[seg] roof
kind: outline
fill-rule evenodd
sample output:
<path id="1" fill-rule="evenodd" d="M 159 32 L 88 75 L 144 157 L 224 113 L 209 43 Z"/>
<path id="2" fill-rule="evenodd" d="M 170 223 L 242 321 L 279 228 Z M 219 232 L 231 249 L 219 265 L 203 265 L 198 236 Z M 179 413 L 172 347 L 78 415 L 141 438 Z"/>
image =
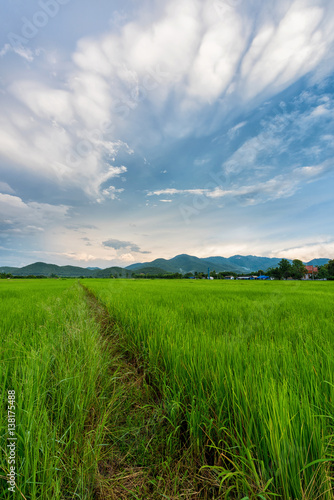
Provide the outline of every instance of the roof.
<path id="1" fill-rule="evenodd" d="M 311 273 L 317 273 L 318 271 L 318 267 L 314 267 L 313 265 L 309 265 L 305 266 L 306 269 L 308 274 Z"/>

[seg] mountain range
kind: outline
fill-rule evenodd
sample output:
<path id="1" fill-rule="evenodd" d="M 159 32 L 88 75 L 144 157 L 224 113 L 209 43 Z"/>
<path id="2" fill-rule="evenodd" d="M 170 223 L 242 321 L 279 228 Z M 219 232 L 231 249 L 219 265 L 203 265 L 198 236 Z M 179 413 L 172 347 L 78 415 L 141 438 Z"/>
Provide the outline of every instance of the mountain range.
<path id="1" fill-rule="evenodd" d="M 260 270 L 265 271 L 271 267 L 276 267 L 281 259 L 277 258 L 260 257 L 249 255 L 248 256 L 236 255 L 228 258 L 213 256 L 215 257 L 201 258 L 185 254 L 181 254 L 171 259 L 156 259 L 151 262 L 139 263 L 130 265 L 125 268 L 117 267 L 112 267 L 104 269 L 96 268 L 85 268 L 74 266 L 61 266 L 39 262 L 21 268 L 13 267 L 0 267 L 0 273 L 9 273 L 15 276 L 48 276 L 55 275 L 61 277 L 84 277 L 105 278 L 111 275 L 122 277 L 127 277 L 134 273 L 138 274 L 142 273 L 151 275 L 165 273 L 172 273 L 207 272 L 208 268 L 212 271 L 221 272 L 234 272 L 240 274 L 244 274 Z M 321 258 L 319 259 L 314 259 L 303 264 L 318 266 L 326 264 L 330 259 Z"/>
<path id="2" fill-rule="evenodd" d="M 148 267 L 158 267 L 173 273 L 178 272 L 182 273 L 195 272 L 207 272 L 208 268 L 212 271 L 220 272 L 229 271 L 241 274 L 261 270 L 265 271 L 271 267 L 276 267 L 282 258 L 276 258 L 260 257 L 249 255 L 247 256 L 237 255 L 227 258 L 217 256 L 205 258 L 200 258 L 183 254 L 168 260 L 164 259 L 157 259 L 151 262 L 140 263 L 129 265 L 126 269 L 138 272 L 143 266 Z M 330 259 L 320 258 L 305 263 L 305 265 L 316 265 L 318 266 L 326 264 Z M 293 260 L 289 259 L 290 263 Z"/>

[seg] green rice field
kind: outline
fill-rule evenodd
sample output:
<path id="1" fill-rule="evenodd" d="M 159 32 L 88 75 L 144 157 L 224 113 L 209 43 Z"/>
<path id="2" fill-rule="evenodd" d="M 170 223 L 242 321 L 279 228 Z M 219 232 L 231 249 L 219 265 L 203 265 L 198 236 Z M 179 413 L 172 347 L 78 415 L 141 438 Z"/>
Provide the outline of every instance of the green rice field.
<path id="1" fill-rule="evenodd" d="M 180 456 L 185 449 L 200 474 L 208 473 L 216 486 L 214 498 L 235 500 L 260 499 L 306 500 L 333 499 L 334 449 L 334 284 L 330 282 L 269 281 L 265 282 L 234 281 L 81 279 L 82 288 L 75 280 L 0 280 L 0 362 L 3 409 L 1 417 L 1 498 L 52 499 L 74 498 L 87 499 L 98 498 L 95 488 L 98 464 L 105 456 L 105 444 L 112 432 L 113 413 L 117 411 L 117 394 L 113 385 L 109 344 L 117 343 L 153 387 L 165 421 L 163 438 L 165 458 Z M 7 410 L 8 393 L 15 389 L 16 405 L 16 456 L 17 490 L 11 497 L 7 491 L 8 453 L 6 449 L 8 436 Z M 107 310 L 114 326 L 108 338 L 104 337 L 86 299 L 85 288 L 94 294 L 101 306 Z M 204 495 L 191 497 L 176 491 L 175 496 L 161 495 L 161 498 L 210 498 Z M 151 497 L 129 494 L 128 498 L 144 499 Z"/>
<path id="2" fill-rule="evenodd" d="M 173 425 L 174 432 L 168 437 L 171 451 L 182 441 L 205 463 L 213 467 L 227 498 L 277 498 L 290 499 L 332 499 L 334 446 L 334 285 L 326 282 L 289 282 L 163 281 L 86 281 L 85 285 L 107 306 L 110 314 L 123 329 L 129 348 L 140 353 L 142 360 L 157 381 L 166 405 L 166 417 Z"/>
<path id="3" fill-rule="evenodd" d="M 105 422 L 112 399 L 108 393 L 109 403 L 101 406 L 100 402 L 108 392 L 110 386 L 108 370 L 109 358 L 97 326 L 84 299 L 84 292 L 74 281 L 42 280 L 0 280 L 0 364 L 2 409 L 1 413 L 0 498 L 36 499 L 93 498 L 96 469 L 101 453 Z M 8 424 L 7 419 L 8 391 L 15 391 L 15 432 L 16 444 L 15 455 L 16 489 L 15 494 L 8 490 L 7 475 L 9 471 L 8 454 Z"/>

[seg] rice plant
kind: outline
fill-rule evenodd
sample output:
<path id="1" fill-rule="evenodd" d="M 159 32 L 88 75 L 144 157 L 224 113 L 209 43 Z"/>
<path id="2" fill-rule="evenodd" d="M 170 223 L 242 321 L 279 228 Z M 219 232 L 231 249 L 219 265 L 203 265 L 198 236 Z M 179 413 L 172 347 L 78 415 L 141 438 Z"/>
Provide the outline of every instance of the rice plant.
<path id="1" fill-rule="evenodd" d="M 112 318 L 121 328 L 128 349 L 158 386 L 164 400 L 165 416 L 172 425 L 172 432 L 165 438 L 172 454 L 181 446 L 191 449 L 194 457 L 211 470 L 220 486 L 221 498 L 276 498 L 300 500 L 333 499 L 334 424 L 333 416 L 334 378 L 334 285 L 330 282 L 245 282 L 205 281 L 85 280 L 84 284 L 106 305 Z"/>
<path id="2" fill-rule="evenodd" d="M 97 324 L 93 319 L 82 289 L 72 280 L 28 280 L 2 280 L 0 284 L 0 339 L 1 343 L 0 360 L 2 408 L 0 421 L 1 433 L 1 485 L 0 498 L 53 499 L 89 499 L 93 497 L 97 465 L 103 451 L 105 423 L 114 398 L 110 387 L 109 358 Z M 15 492 L 8 489 L 9 459 L 7 410 L 8 404 L 8 391 L 15 391 L 16 448 L 15 453 Z"/>

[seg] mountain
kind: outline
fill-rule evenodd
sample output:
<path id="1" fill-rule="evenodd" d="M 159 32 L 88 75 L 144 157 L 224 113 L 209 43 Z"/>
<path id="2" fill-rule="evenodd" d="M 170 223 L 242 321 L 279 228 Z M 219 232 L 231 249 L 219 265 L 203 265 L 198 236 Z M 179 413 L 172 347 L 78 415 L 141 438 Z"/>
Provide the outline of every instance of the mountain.
<path id="1" fill-rule="evenodd" d="M 175 272 L 177 271 L 173 271 L 173 267 L 169 262 L 168 260 L 160 258 L 161 259 L 155 259 L 154 261 L 143 263 L 138 263 L 127 266 L 126 269 L 133 271 L 136 271 L 141 268 L 146 267 L 154 267 L 163 269 L 164 271 Z"/>
<path id="2" fill-rule="evenodd" d="M 212 258 L 199 258 L 183 254 L 170 259 L 170 261 L 174 266 L 179 268 L 175 272 L 187 273 L 188 272 L 207 272 L 209 267 L 211 271 L 215 270 L 217 272 L 229 271 L 234 272 L 242 272 L 239 267 L 231 263 L 226 259 L 222 257 L 217 258 L 222 260 L 214 261 L 213 262 Z"/>
<path id="3" fill-rule="evenodd" d="M 213 258 L 203 259 L 185 254 L 181 254 L 169 260 L 163 259 L 157 259 L 151 262 L 129 265 L 127 269 L 135 271 L 143 267 L 159 267 L 165 271 L 173 273 L 177 272 L 181 273 L 196 272 L 207 272 L 208 268 L 212 271 L 220 272 L 227 271 L 242 273 L 244 269 L 228 262 L 228 260 L 221 257 L 217 257 L 222 261 L 212 261 Z"/>
<path id="4" fill-rule="evenodd" d="M 133 272 L 136 274 L 143 274 L 152 276 L 153 275 L 163 275 L 168 274 L 168 271 L 166 271 L 163 269 L 155 267 L 141 267 L 143 268 L 139 268 L 134 271 L 132 269 L 132 274 Z"/>
<path id="5" fill-rule="evenodd" d="M 227 258 L 216 256 L 203 259 L 185 254 L 182 254 L 168 260 L 164 259 L 157 259 L 151 262 L 139 263 L 130 265 L 126 269 L 137 272 L 137 270 L 143 267 L 158 267 L 168 272 L 174 273 L 177 272 L 185 273 L 190 272 L 207 272 L 209 267 L 211 271 L 222 272 L 233 272 L 241 274 L 245 273 L 255 272 L 259 270 L 266 271 L 271 267 L 276 267 L 282 258 L 276 258 L 260 257 L 249 255 L 247 256 L 237 255 Z M 329 259 L 324 259 L 314 259 L 305 265 L 323 265 L 327 263 Z M 287 259 L 291 262 L 293 260 Z"/>
<path id="6" fill-rule="evenodd" d="M 270 267 L 276 267 L 281 259 L 277 258 L 259 257 L 250 255 L 246 256 L 237 255 L 227 258 L 217 256 L 206 258 L 200 258 L 186 254 L 182 254 L 170 259 L 157 259 L 151 262 L 131 264 L 124 269 L 116 266 L 105 269 L 95 268 L 83 268 L 76 266 L 61 266 L 39 262 L 20 268 L 4 266 L 0 268 L 0 273 L 9 273 L 15 276 L 48 276 L 55 275 L 61 277 L 82 277 L 107 278 L 111 275 L 119 277 L 131 277 L 132 272 L 138 273 L 151 274 L 180 273 L 184 274 L 190 272 L 207 272 L 208 268 L 212 271 L 221 272 L 233 272 L 241 274 L 245 274 L 261 270 L 266 271 Z M 330 259 L 321 258 L 314 259 L 304 264 L 318 266 L 326 264 Z"/>
<path id="7" fill-rule="evenodd" d="M 88 267 L 85 269 L 92 270 L 94 271 L 95 270 L 101 270 L 101 268 L 97 267 Z"/>
<path id="8" fill-rule="evenodd" d="M 13 272 L 17 271 L 20 268 L 12 267 L 8 267 L 4 266 L 6 267 L 0 267 L 0 273 L 13 274 Z"/>
<path id="9" fill-rule="evenodd" d="M 89 277 L 95 274 L 94 272 L 80 267 L 74 266 L 60 266 L 53 264 L 49 264 L 41 262 L 39 262 L 20 268 L 16 268 L 15 270 L 9 272 L 14 276 L 28 276 L 32 275 L 37 276 L 47 276 L 56 275 L 62 277 L 78 277 L 82 276 Z"/>
<path id="10" fill-rule="evenodd" d="M 114 267 L 107 268 L 102 270 L 92 272 L 93 277 L 100 278 L 108 278 L 112 275 L 115 277 L 126 277 L 126 274 L 130 275 L 130 274 L 127 270 L 120 267 L 118 267 L 114 266 Z"/>
<path id="11" fill-rule="evenodd" d="M 322 266 L 328 263 L 329 259 L 320 258 L 318 259 L 314 259 L 309 262 L 305 263 L 307 265 L 312 265 L 316 267 L 317 266 Z"/>
<path id="12" fill-rule="evenodd" d="M 246 256 L 236 255 L 229 258 L 228 257 L 228 261 L 239 267 L 241 267 L 245 272 L 262 270 L 265 271 L 271 267 L 277 267 L 277 266 L 281 259 L 277 258 L 259 257 L 250 255 Z"/>

